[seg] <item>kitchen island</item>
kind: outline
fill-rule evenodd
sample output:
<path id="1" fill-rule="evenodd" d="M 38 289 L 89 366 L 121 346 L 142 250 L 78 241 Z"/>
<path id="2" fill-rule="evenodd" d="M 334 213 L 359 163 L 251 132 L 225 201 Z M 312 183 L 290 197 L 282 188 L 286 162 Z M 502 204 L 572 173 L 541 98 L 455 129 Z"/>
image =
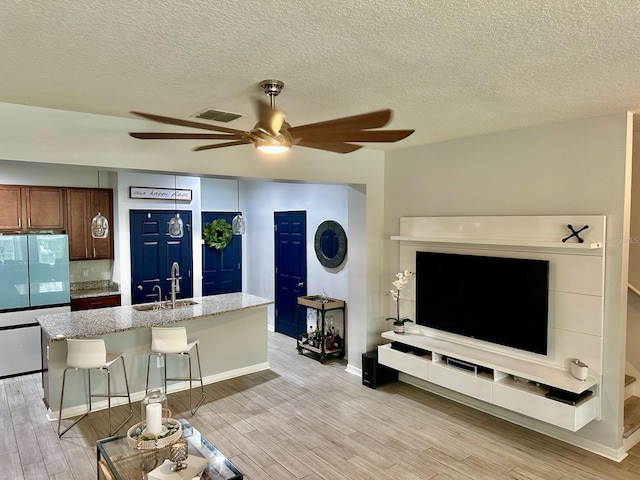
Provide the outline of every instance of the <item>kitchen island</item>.
<path id="1" fill-rule="evenodd" d="M 151 342 L 151 326 L 185 326 L 189 342 L 199 339 L 203 382 L 208 384 L 269 368 L 267 356 L 267 308 L 273 301 L 244 293 L 232 293 L 190 299 L 196 304 L 170 309 L 154 309 L 154 304 L 115 307 L 40 316 L 36 318 L 42 329 L 43 364 L 49 369 L 43 375 L 44 396 L 54 418 L 58 416 L 62 376 L 66 363 L 66 338 L 104 338 L 108 352 L 126 352 L 125 360 L 132 401 L 140 400 L 145 394 L 146 365 Z M 87 392 L 85 377 L 71 371 L 67 376 L 68 385 L 65 389 L 65 406 L 62 417 L 78 415 L 86 411 Z M 106 391 L 106 374 L 92 372 L 92 390 L 98 393 Z M 120 368 L 113 368 L 112 383 L 115 394 L 124 392 L 124 380 Z M 150 374 L 150 388 L 160 387 L 159 365 L 154 356 Z M 167 368 L 169 377 L 184 376 L 185 368 L 175 368 L 179 360 L 171 358 Z M 169 383 L 169 392 L 188 389 L 188 382 Z M 106 400 L 94 403 L 93 409 L 106 408 Z M 125 403 L 126 399 L 114 398 L 111 404 Z"/>

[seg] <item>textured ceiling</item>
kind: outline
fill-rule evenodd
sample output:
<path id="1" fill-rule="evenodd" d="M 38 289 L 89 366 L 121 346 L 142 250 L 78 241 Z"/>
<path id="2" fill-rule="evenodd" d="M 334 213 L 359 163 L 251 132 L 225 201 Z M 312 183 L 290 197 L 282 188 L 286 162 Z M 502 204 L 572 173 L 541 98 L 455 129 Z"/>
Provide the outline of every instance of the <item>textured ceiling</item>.
<path id="1" fill-rule="evenodd" d="M 286 88 L 276 101 L 293 126 L 390 107 L 394 110 L 393 128 L 416 128 L 414 136 L 386 148 L 398 148 L 489 132 L 640 108 L 640 3 L 627 0 L 472 1 L 404 0 L 308 0 L 171 0 L 3 0 L 0 10 L 0 102 L 4 102 L 127 117 L 129 109 L 187 118 L 208 107 L 246 114 L 244 118 L 225 125 L 248 130 L 256 122 L 251 96 L 263 95 L 257 86 L 260 79 L 283 79 Z"/>

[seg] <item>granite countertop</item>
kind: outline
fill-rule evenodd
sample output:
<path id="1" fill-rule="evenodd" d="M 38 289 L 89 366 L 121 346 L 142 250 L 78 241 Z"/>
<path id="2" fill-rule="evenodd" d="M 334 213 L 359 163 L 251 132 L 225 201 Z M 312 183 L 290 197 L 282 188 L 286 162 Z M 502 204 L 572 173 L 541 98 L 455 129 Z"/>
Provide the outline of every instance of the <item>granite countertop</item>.
<path id="1" fill-rule="evenodd" d="M 244 293 L 231 293 L 188 299 L 197 302 L 193 305 L 183 306 L 174 310 L 170 309 L 139 311 L 134 309 L 131 305 L 37 316 L 36 319 L 41 326 L 45 334 L 53 341 L 74 338 L 94 337 L 114 333 L 169 324 L 194 319 L 269 305 L 274 301 Z"/>
<path id="2" fill-rule="evenodd" d="M 117 295 L 121 295 L 119 284 L 108 280 L 103 280 L 99 281 L 75 282 L 70 284 L 70 299 L 77 299 Z"/>

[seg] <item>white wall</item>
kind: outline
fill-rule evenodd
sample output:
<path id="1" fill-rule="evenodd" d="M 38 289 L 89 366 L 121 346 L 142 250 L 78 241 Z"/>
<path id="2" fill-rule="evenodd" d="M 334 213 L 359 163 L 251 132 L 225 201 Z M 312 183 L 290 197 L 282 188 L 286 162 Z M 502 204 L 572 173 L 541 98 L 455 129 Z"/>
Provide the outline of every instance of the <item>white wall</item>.
<path id="1" fill-rule="evenodd" d="M 98 169 L 93 167 L 85 167 L 79 166 L 72 168 L 61 165 L 42 163 L 30 163 L 28 166 L 23 163 L 0 160 L 0 184 L 31 185 L 54 186 L 86 188 L 98 188 Z M 111 188 L 109 177 L 103 170 L 100 174 L 100 188 Z"/>
<path id="2" fill-rule="evenodd" d="M 627 267 L 628 243 L 616 241 L 628 236 L 628 199 L 630 191 L 630 150 L 628 114 L 617 114 L 467 138 L 388 153 L 385 165 L 385 198 L 395 200 L 385 202 L 385 236 L 398 234 L 399 217 L 406 216 L 606 214 L 608 239 L 605 278 L 605 316 L 602 421 L 593 422 L 573 435 L 538 422 L 528 423 L 531 427 L 611 456 L 616 455 L 622 443 L 624 360 Z M 386 277 L 389 282 L 398 265 L 398 244 L 387 241 L 388 260 Z"/>
<path id="3" fill-rule="evenodd" d="M 367 270 L 368 252 L 371 248 L 366 238 L 366 207 L 367 195 L 365 186 L 350 186 L 348 190 L 349 207 L 348 216 L 348 227 L 343 226 L 348 233 L 348 260 L 349 264 L 348 281 L 348 294 L 349 302 L 346 307 L 348 318 L 347 342 L 352 352 L 366 352 L 374 349 L 380 342 L 379 332 L 369 316 L 379 309 L 379 303 L 376 303 L 381 295 L 368 296 L 366 272 L 374 270 L 382 269 L 382 256 L 375 260 L 378 264 Z M 350 356 L 349 367 L 361 364 L 361 354 L 357 362 Z M 371 302 L 370 308 L 366 310 L 352 307 L 366 303 Z"/>
<path id="4" fill-rule="evenodd" d="M 627 241 L 629 245 L 629 283 L 640 290 L 640 125 L 639 116 L 635 114 L 634 119 L 633 167 L 632 177 L 631 214 L 630 233 Z M 626 372 L 632 375 L 638 375 L 640 368 L 640 296 L 629 292 L 628 301 L 628 315 L 626 349 L 626 358 L 632 367 L 632 371 Z M 640 377 L 634 386 L 636 391 L 640 391 Z"/>
<path id="5" fill-rule="evenodd" d="M 234 179 L 206 178 L 202 178 L 200 182 L 201 186 L 201 210 L 204 212 L 208 211 L 229 212 L 236 212 L 238 208 L 238 181 Z M 244 202 L 242 196 L 240 199 L 240 210 L 243 211 Z M 242 194 L 243 187 L 240 185 L 240 193 Z"/>
<path id="6" fill-rule="evenodd" d="M 246 292 L 270 299 L 275 299 L 274 262 L 274 212 L 293 211 L 306 211 L 307 291 L 309 295 L 322 293 L 324 288 L 329 296 L 349 301 L 348 277 L 349 273 L 350 256 L 357 253 L 359 246 L 351 243 L 349 227 L 348 195 L 350 186 L 337 185 L 300 184 L 277 182 L 243 182 L 241 189 L 244 193 L 247 228 L 246 256 L 244 262 L 246 269 Z M 341 266 L 334 269 L 327 269 L 320 264 L 315 255 L 314 240 L 316 228 L 325 220 L 334 220 L 341 224 L 345 230 L 348 240 L 348 251 L 346 260 Z M 274 310 L 272 305 L 269 312 L 269 328 L 274 329 Z M 360 209 L 359 215 L 364 216 L 364 210 Z"/>

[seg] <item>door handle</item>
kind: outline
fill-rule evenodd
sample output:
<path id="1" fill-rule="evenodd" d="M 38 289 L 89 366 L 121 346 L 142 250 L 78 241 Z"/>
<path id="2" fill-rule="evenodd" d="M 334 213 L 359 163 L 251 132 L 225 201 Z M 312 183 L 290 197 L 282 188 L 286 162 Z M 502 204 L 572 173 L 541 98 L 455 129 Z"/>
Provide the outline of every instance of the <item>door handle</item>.
<path id="1" fill-rule="evenodd" d="M 143 290 L 143 286 L 142 285 L 138 285 L 137 288 L 138 291 L 142 291 Z"/>
<path id="2" fill-rule="evenodd" d="M 304 282 L 299 282 L 297 286 L 301 288 L 304 287 Z"/>

